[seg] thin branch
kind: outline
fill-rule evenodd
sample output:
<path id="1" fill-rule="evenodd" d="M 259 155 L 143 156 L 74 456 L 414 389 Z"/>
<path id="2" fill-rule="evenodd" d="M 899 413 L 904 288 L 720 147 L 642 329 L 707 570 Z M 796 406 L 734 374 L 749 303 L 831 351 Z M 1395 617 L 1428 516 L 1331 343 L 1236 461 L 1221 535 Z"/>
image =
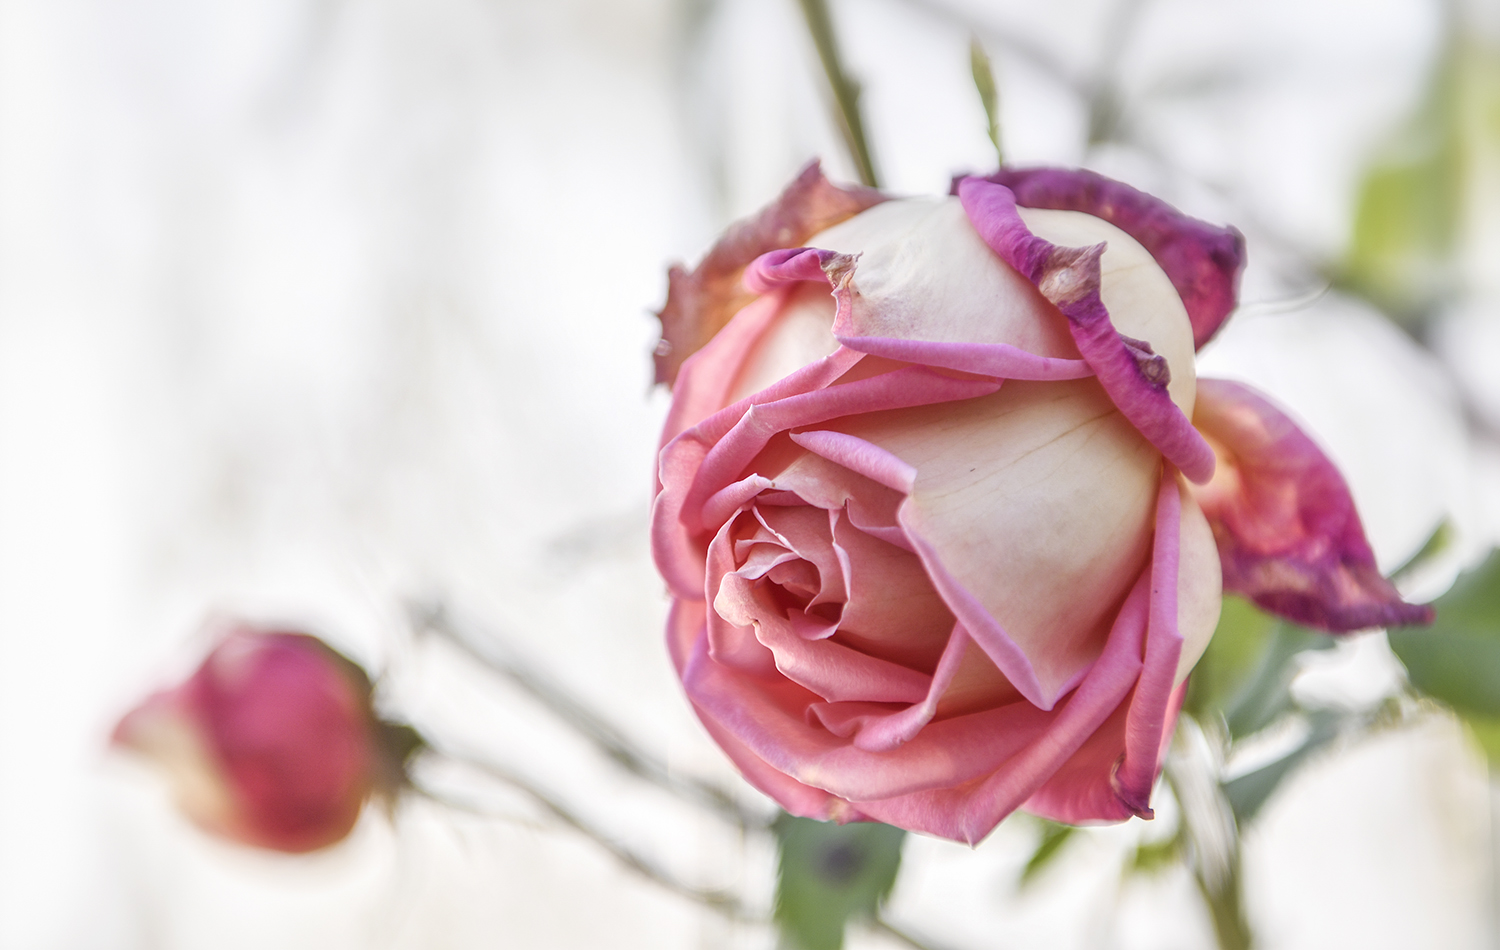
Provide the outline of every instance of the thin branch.
<path id="1" fill-rule="evenodd" d="M 882 915 L 877 914 L 871 922 L 872 928 L 897 940 L 916 950 L 943 950 L 940 945 L 932 943 L 913 934 L 893 924 Z"/>
<path id="2" fill-rule="evenodd" d="M 860 87 L 844 70 L 826 0 L 799 0 L 812 39 L 816 48 L 833 96 L 841 131 L 862 183 L 871 187 L 879 187 L 878 176 L 869 146 L 859 105 Z"/>
<path id="3" fill-rule="evenodd" d="M 682 881 L 647 858 L 621 844 L 523 776 L 500 765 L 444 749 L 440 754 L 453 761 L 459 762 L 520 791 L 564 824 L 602 848 L 626 868 L 668 891 L 706 907 L 733 921 L 766 923 L 765 916 L 751 913 L 737 897 L 725 891 L 700 888 Z"/>
<path id="4" fill-rule="evenodd" d="M 518 659 L 496 636 L 477 636 L 455 622 L 445 604 L 437 601 L 407 605 L 413 628 L 439 636 L 488 669 L 512 683 L 595 746 L 606 757 L 631 774 L 710 811 L 746 831 L 762 831 L 769 827 L 768 819 L 740 805 L 731 792 L 705 779 L 676 775 L 659 757 L 640 747 L 594 711 Z"/>

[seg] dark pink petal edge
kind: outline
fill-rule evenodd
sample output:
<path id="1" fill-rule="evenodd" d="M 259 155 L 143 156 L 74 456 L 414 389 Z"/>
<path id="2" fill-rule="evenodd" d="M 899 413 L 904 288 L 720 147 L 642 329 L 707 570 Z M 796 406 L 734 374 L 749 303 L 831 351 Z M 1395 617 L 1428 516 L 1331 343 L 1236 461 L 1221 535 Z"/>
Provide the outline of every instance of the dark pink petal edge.
<path id="1" fill-rule="evenodd" d="M 1139 341 L 1129 340 L 1116 331 L 1100 296 L 1100 259 L 1105 245 L 1082 248 L 1059 247 L 1032 234 L 1019 216 L 1016 200 L 1008 188 L 981 179 L 967 178 L 958 184 L 958 195 L 975 230 L 994 252 L 1037 286 L 1040 292 L 1064 314 L 1079 351 L 1121 413 L 1174 465 L 1194 482 L 1204 483 L 1213 475 L 1214 453 L 1167 393 L 1169 373 L 1164 360 Z"/>
<path id="2" fill-rule="evenodd" d="M 1194 422 L 1221 450 L 1221 476 L 1194 492 L 1215 535 L 1223 568 L 1224 591 L 1242 594 L 1264 609 L 1302 624 L 1335 633 L 1384 626 L 1426 624 L 1434 618 L 1431 606 L 1407 604 L 1379 571 L 1347 486 L 1334 464 L 1286 414 L 1253 388 L 1236 382 L 1199 378 Z"/>
<path id="3" fill-rule="evenodd" d="M 1086 170 L 1049 168 L 1002 168 L 984 180 L 1008 187 L 1021 207 L 1076 211 L 1102 218 L 1129 234 L 1151 254 L 1179 293 L 1193 326 L 1195 347 L 1201 348 L 1219 329 L 1236 306 L 1239 280 L 1245 264 L 1244 236 L 1234 227 L 1217 227 L 1183 214 L 1167 203 L 1119 182 Z"/>

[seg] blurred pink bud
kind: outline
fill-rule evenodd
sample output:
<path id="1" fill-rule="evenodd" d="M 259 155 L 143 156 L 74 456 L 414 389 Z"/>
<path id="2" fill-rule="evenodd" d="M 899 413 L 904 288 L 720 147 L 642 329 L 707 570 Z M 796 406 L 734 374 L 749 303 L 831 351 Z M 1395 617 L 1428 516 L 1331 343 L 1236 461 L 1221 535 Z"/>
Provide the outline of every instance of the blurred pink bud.
<path id="1" fill-rule="evenodd" d="M 372 712 L 370 680 L 358 666 L 314 637 L 299 633 L 239 627 L 226 636 L 185 683 L 152 695 L 125 716 L 114 730 L 113 743 L 145 754 L 165 770 L 179 805 L 190 819 L 209 832 L 241 843 L 291 853 L 307 852 L 336 843 L 348 834 L 370 794 L 394 792 L 401 779 L 403 754 L 415 746 L 398 729 L 380 722 Z"/>

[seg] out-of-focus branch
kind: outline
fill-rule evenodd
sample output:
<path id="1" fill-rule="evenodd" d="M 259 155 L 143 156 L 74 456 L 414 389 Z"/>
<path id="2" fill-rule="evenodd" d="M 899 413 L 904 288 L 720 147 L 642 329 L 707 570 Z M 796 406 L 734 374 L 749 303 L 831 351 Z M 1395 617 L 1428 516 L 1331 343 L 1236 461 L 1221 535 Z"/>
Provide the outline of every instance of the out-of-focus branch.
<path id="1" fill-rule="evenodd" d="M 1190 717 L 1182 715 L 1163 772 L 1163 778 L 1177 800 L 1191 853 L 1191 868 L 1210 915 L 1220 950 L 1250 950 L 1254 942 L 1242 902 L 1240 840 L 1232 810 L 1219 782 L 1218 769 L 1207 747 L 1207 738 Z"/>
<path id="2" fill-rule="evenodd" d="M 479 757 L 445 749 L 434 748 L 427 752 L 471 768 L 522 793 L 564 825 L 600 847 L 625 868 L 673 894 L 701 905 L 735 922 L 769 924 L 770 920 L 765 914 L 754 912 L 733 894 L 723 890 L 702 888 L 683 881 L 648 858 L 622 844 L 520 773 Z M 915 950 L 945 950 L 892 923 L 878 913 L 870 922 L 873 929 L 885 934 Z M 484 810 L 468 804 L 455 803 L 417 783 L 416 791 L 436 802 L 477 814 L 487 814 Z"/>
<path id="3" fill-rule="evenodd" d="M 738 898 L 728 892 L 697 887 L 682 881 L 647 858 L 626 847 L 522 775 L 498 764 L 449 750 L 431 752 L 468 766 L 521 792 L 565 825 L 595 843 L 628 869 L 674 894 L 703 905 L 732 920 L 744 922 L 761 922 L 764 916 L 750 912 Z M 425 789 L 420 790 L 439 801 L 444 800 Z"/>
<path id="4" fill-rule="evenodd" d="M 871 922 L 873 929 L 889 936 L 905 944 L 913 950 L 943 950 L 943 948 L 911 933 L 893 924 L 883 916 L 878 914 Z"/>
<path id="5" fill-rule="evenodd" d="M 740 805 L 731 792 L 707 780 L 674 774 L 660 758 L 636 744 L 598 714 L 515 656 L 495 635 L 481 636 L 455 621 L 442 602 L 410 603 L 407 609 L 415 630 L 439 636 L 488 669 L 512 683 L 594 745 L 606 757 L 631 774 L 714 813 L 745 830 L 763 830 L 770 824 L 767 819 Z"/>
<path id="6" fill-rule="evenodd" d="M 826 0 L 799 0 L 812 39 L 816 48 L 831 90 L 841 130 L 862 183 L 871 187 L 879 187 L 878 176 L 866 135 L 859 103 L 860 87 L 844 70 Z"/>

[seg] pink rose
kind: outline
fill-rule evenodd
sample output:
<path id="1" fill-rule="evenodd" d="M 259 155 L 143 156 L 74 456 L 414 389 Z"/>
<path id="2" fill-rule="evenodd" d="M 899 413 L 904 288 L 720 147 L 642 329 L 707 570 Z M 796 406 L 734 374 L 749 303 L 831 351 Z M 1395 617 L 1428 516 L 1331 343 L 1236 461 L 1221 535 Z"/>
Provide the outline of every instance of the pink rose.
<path id="1" fill-rule="evenodd" d="M 706 727 L 750 781 L 797 815 L 839 820 L 872 819 L 973 843 L 1017 807 L 1069 823 L 1150 816 L 1149 797 L 1189 674 L 1216 626 L 1223 589 L 1301 622 L 1334 631 L 1427 619 L 1428 608 L 1407 606 L 1378 572 L 1343 480 L 1314 443 L 1266 399 L 1240 384 L 1195 379 L 1194 354 L 1232 311 L 1244 251 L 1239 233 L 1186 218 L 1160 201 L 1086 171 L 1012 170 L 957 181 L 951 198 L 896 199 L 831 185 L 811 165 L 769 209 L 730 230 L 694 273 L 673 270 L 657 374 L 676 383 L 662 446 L 652 529 L 654 556 L 673 596 L 668 646 L 688 696 Z"/>
<path id="2" fill-rule="evenodd" d="M 400 750 L 391 747 L 387 729 L 372 713 L 369 680 L 357 666 L 310 635 L 239 627 L 226 636 L 185 683 L 151 696 L 119 721 L 112 741 L 148 755 L 165 769 L 184 813 L 207 831 L 245 844 L 287 852 L 305 852 L 332 844 L 347 836 L 371 793 L 393 790 L 400 778 Z"/>

